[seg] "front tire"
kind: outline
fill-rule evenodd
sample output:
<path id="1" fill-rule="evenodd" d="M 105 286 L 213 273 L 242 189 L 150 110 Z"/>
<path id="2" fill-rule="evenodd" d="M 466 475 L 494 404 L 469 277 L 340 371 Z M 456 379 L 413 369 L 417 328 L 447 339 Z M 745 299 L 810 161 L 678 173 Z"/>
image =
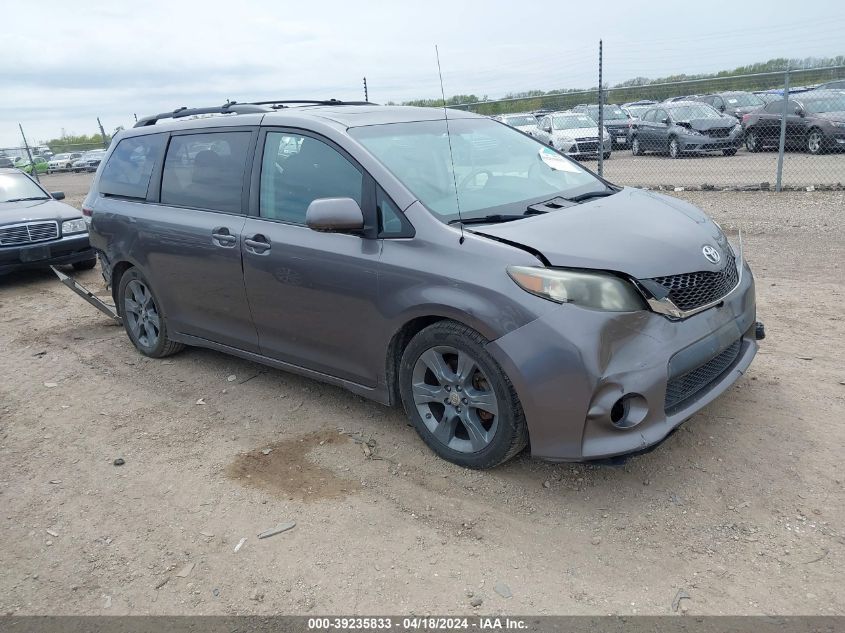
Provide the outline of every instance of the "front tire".
<path id="1" fill-rule="evenodd" d="M 812 129 L 808 134 L 806 140 L 806 148 L 807 152 L 813 155 L 817 155 L 823 153 L 824 149 L 824 135 L 819 129 Z"/>
<path id="2" fill-rule="evenodd" d="M 118 295 L 118 305 L 125 329 L 131 341 L 142 354 L 155 358 L 165 357 L 182 350 L 185 345 L 169 340 L 167 331 L 166 320 L 160 309 L 158 302 L 148 282 L 135 268 L 125 271 L 120 280 Z"/>
<path id="3" fill-rule="evenodd" d="M 633 156 L 638 156 L 642 155 L 642 151 L 638 137 L 634 136 L 631 142 L 631 151 Z"/>
<path id="4" fill-rule="evenodd" d="M 722 150 L 723 155 L 726 156 L 734 156 L 737 152 L 737 148 L 729 148 L 731 149 L 726 149 Z"/>
<path id="5" fill-rule="evenodd" d="M 672 137 L 669 141 L 668 146 L 668 154 L 671 158 L 676 159 L 681 158 L 681 150 L 677 138 Z"/>
<path id="6" fill-rule="evenodd" d="M 755 130 L 750 129 L 745 132 L 745 145 L 747 150 L 752 153 L 760 151 L 762 149 L 759 138 Z"/>
<path id="7" fill-rule="evenodd" d="M 611 154 L 611 152 L 609 151 L 603 153 L 603 160 L 606 160 L 610 158 Z"/>
<path id="8" fill-rule="evenodd" d="M 519 399 L 508 377 L 486 349 L 488 341 L 476 331 L 460 323 L 444 320 L 425 328 L 412 338 L 402 355 L 399 371 L 400 393 L 405 410 L 421 438 L 439 456 L 462 467 L 477 469 L 492 468 L 512 458 L 526 446 L 528 439 L 527 428 Z"/>

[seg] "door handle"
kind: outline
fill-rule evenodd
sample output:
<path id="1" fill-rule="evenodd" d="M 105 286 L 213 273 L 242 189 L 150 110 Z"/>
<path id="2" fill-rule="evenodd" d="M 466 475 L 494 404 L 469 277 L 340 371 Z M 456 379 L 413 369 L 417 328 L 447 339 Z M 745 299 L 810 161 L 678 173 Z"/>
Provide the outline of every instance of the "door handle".
<path id="1" fill-rule="evenodd" d="M 213 243 L 218 246 L 225 247 L 233 247 L 237 242 L 237 236 L 231 234 L 227 227 L 218 227 L 213 229 L 211 234 Z"/>
<path id="2" fill-rule="evenodd" d="M 269 240 L 263 235 L 257 234 L 243 240 L 247 250 L 248 250 L 256 254 L 261 255 L 267 254 L 271 247 Z"/>

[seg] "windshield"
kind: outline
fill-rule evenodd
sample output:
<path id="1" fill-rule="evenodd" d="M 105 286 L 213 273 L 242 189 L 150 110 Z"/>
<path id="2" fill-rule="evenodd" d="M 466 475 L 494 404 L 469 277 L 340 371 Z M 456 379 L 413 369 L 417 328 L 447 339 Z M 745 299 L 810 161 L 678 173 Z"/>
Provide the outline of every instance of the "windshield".
<path id="1" fill-rule="evenodd" d="M 686 121 L 698 119 L 719 119 L 722 115 L 711 107 L 705 104 L 691 105 L 668 108 L 674 120 Z"/>
<path id="2" fill-rule="evenodd" d="M 628 106 L 627 110 L 632 117 L 641 117 L 646 111 L 652 107 L 651 105 L 637 105 L 633 106 Z"/>
<path id="3" fill-rule="evenodd" d="M 514 130 L 488 119 L 449 119 L 452 154 L 444 120 L 388 124 L 352 128 L 348 132 L 381 162 L 441 221 L 458 220 L 458 200 L 462 219 L 477 218 L 496 213 L 524 213 L 527 205 L 558 196 L 567 197 L 605 189 L 604 185 L 582 167 L 545 145 Z"/>
<path id="4" fill-rule="evenodd" d="M 59 154 L 54 156 L 53 159 L 56 160 L 65 160 L 69 158 L 70 158 L 70 154 L 62 153 L 64 154 Z"/>
<path id="5" fill-rule="evenodd" d="M 839 112 L 845 111 L 845 93 L 840 96 L 831 96 L 823 98 L 807 99 L 804 102 L 805 110 L 810 113 L 816 113 Z"/>
<path id="6" fill-rule="evenodd" d="M 508 116 L 504 118 L 505 123 L 512 126 L 536 126 L 537 120 L 533 116 L 527 115 L 521 115 L 519 116 Z"/>
<path id="7" fill-rule="evenodd" d="M 0 174 L 0 202 L 6 202 L 28 198 L 48 199 L 46 193 L 34 182 L 30 178 L 23 174 Z"/>
<path id="8" fill-rule="evenodd" d="M 553 126 L 554 130 L 561 130 L 581 128 L 593 128 L 597 127 L 597 123 L 593 119 L 586 115 L 569 115 L 565 116 L 556 116 L 552 118 Z"/>
<path id="9" fill-rule="evenodd" d="M 764 105 L 763 100 L 756 95 L 749 93 L 741 93 L 739 94 L 735 94 L 725 95 L 724 98 L 725 102 L 731 106 L 735 107 L 752 106 L 759 106 Z"/>
<path id="10" fill-rule="evenodd" d="M 605 105 L 603 109 L 603 116 L 605 121 L 610 120 L 628 119 L 628 118 L 625 112 L 620 108 L 616 106 L 609 106 Z M 592 118 L 597 120 L 599 115 L 599 109 L 597 105 L 588 107 L 588 113 Z"/>

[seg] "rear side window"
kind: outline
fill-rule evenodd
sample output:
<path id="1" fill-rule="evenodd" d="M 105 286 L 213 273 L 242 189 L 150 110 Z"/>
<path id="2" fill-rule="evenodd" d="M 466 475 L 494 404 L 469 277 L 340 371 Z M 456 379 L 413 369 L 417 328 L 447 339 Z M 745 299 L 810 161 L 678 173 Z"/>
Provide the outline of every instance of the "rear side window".
<path id="1" fill-rule="evenodd" d="M 122 139 L 110 156 L 100 177 L 99 190 L 102 194 L 141 199 L 146 199 L 151 176 L 156 163 L 161 158 L 166 138 L 166 134 L 152 134 Z"/>
<path id="2" fill-rule="evenodd" d="M 161 193 L 161 204 L 237 213 L 244 213 L 242 200 L 245 170 L 252 132 L 216 132 L 173 136 L 168 148 L 163 171 Z"/>

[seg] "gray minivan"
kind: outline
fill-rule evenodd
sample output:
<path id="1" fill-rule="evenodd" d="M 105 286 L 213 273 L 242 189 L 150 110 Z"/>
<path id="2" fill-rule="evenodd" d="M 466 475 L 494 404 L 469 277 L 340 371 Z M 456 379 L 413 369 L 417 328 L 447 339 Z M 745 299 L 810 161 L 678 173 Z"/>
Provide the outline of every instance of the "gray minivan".
<path id="1" fill-rule="evenodd" d="M 190 345 L 215 349 L 334 384 L 388 405 L 401 403 L 424 441 L 439 455 L 464 467 L 485 468 L 504 462 L 529 445 L 533 455 L 550 460 L 589 460 L 645 450 L 660 442 L 686 419 L 727 389 L 750 366 L 763 328 L 756 322 L 753 278 L 741 252 L 701 210 L 679 199 L 608 183 L 559 152 L 499 122 L 467 112 L 332 102 L 274 102 L 177 111 L 149 117 L 115 137 L 82 208 L 90 220 L 90 235 L 131 342 L 144 354 L 160 358 Z"/>

